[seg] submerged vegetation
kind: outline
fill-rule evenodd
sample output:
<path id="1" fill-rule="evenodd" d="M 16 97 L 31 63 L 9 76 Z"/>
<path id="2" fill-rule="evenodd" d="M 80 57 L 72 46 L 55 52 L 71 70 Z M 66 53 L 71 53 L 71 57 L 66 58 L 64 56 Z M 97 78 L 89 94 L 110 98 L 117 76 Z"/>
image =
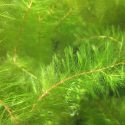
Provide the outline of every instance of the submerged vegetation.
<path id="1" fill-rule="evenodd" d="M 125 125 L 125 121 L 124 117 L 125 111 L 125 51 L 125 41 L 124 43 L 125 35 L 124 31 L 125 25 L 125 13 L 124 11 L 125 7 L 124 0 L 64 0 L 60 1 L 54 0 L 0 0 L 0 125 L 78 125 Z"/>

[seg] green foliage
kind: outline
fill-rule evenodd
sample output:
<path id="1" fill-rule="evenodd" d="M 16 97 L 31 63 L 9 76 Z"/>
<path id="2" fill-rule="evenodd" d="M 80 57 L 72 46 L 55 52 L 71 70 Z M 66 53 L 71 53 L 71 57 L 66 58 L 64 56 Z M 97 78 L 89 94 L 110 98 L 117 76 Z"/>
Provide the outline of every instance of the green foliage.
<path id="1" fill-rule="evenodd" d="M 54 56 L 53 60 L 51 64 L 47 66 L 41 66 L 41 69 L 37 72 L 31 73 L 27 68 L 27 64 L 23 61 L 19 60 L 15 64 L 9 56 L 7 62 L 1 65 L 0 76 L 1 85 L 0 83 L 1 92 L 0 93 L 2 102 L 0 111 L 1 117 L 1 124 L 9 124 L 11 119 L 12 124 L 16 124 L 17 121 L 19 124 L 42 125 L 51 125 L 71 124 L 75 125 L 75 123 L 80 122 L 77 124 L 83 125 L 84 121 L 86 125 L 92 124 L 95 125 L 102 123 L 103 124 L 120 124 L 121 120 L 125 124 L 123 117 L 124 111 L 124 95 L 120 89 L 124 87 L 125 73 L 125 56 L 124 58 L 125 51 L 123 39 L 114 41 L 113 37 L 101 37 L 97 38 L 94 38 L 83 40 L 83 42 L 79 48 L 79 50 L 74 53 L 74 50 L 69 46 L 65 51 L 63 59 Z M 119 115 L 119 118 L 116 118 L 116 114 L 110 114 L 116 111 Z"/>
<path id="2" fill-rule="evenodd" d="M 43 1 L 39 0 L 30 2 L 22 0 L 14 0 L 10 1 L 6 1 L 1 4 L 0 9 L 0 14 L 2 30 L 0 36 L 1 36 L 1 40 L 4 42 L 7 49 L 6 51 L 11 55 L 17 54 L 20 56 L 26 56 L 34 59 L 34 61 L 47 63 L 50 62 L 52 55 L 56 52 L 61 53 L 65 47 L 66 46 L 72 43 L 75 39 L 74 35 L 73 34 L 77 28 L 77 25 L 79 21 L 77 18 L 77 11 L 75 11 L 73 7 L 69 6 L 68 2 L 64 1 L 63 1 L 59 3 L 58 4 L 56 0 L 47 1 Z M 65 32 L 66 30 L 68 34 Z M 16 48 L 16 53 L 15 51 Z"/>
<path id="3" fill-rule="evenodd" d="M 83 18 L 87 23 L 87 25 L 94 25 L 98 23 L 98 25 L 103 26 L 103 25 L 107 26 L 111 26 L 113 25 L 117 27 L 119 26 L 123 31 L 125 27 L 124 23 L 125 21 L 125 11 L 124 13 L 125 7 L 125 0 L 96 0 L 95 1 L 91 0 L 78 0 L 78 4 L 80 12 L 81 13 Z"/>
<path id="4" fill-rule="evenodd" d="M 64 0 L 60 1 L 56 0 L 3 0 L 5 1 L 0 0 L 0 125 L 78 125 L 124 125 L 125 123 L 124 117 L 125 111 L 124 91 L 125 87 L 125 50 L 124 15 L 124 0 Z"/>

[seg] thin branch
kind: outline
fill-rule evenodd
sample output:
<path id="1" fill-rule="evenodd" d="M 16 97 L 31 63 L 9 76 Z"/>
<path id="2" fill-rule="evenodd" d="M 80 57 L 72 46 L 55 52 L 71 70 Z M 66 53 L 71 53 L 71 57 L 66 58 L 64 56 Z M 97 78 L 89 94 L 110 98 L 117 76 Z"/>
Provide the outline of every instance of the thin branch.
<path id="1" fill-rule="evenodd" d="M 14 6 L 14 4 L 1 4 L 0 7 L 10 6 Z"/>
<path id="2" fill-rule="evenodd" d="M 30 9 L 32 7 L 33 1 L 31 0 L 29 2 L 28 8 Z"/>
<path id="3" fill-rule="evenodd" d="M 38 79 L 37 76 L 36 76 L 30 72 L 26 69 L 20 66 L 19 64 L 15 63 L 14 64 L 14 65 L 27 74 L 33 78 L 37 80 Z"/>
<path id="4" fill-rule="evenodd" d="M 44 99 L 52 90 L 57 88 L 59 86 L 70 80 L 71 80 L 80 76 L 86 75 L 94 73 L 101 72 L 108 69 L 113 68 L 120 65 L 125 65 L 125 62 L 118 62 L 120 63 L 116 63 L 109 66 L 97 69 L 90 70 L 88 71 L 84 71 L 76 74 L 68 77 L 60 81 L 53 85 L 47 90 L 45 91 L 47 92 L 42 93 L 38 98 L 36 103 L 32 106 L 32 110 L 31 110 L 32 112 L 35 108 L 38 102 Z"/>
<path id="5" fill-rule="evenodd" d="M 106 36 L 107 35 L 91 36 L 91 37 L 89 37 L 89 40 L 92 40 L 92 39 L 108 39 L 115 42 L 123 42 L 111 36 Z M 84 40 L 87 38 L 83 37 L 81 38 L 75 34 L 73 35 L 78 38 L 79 41 Z M 87 39 L 88 39 L 88 38 Z"/>
<path id="6" fill-rule="evenodd" d="M 5 104 L 1 99 L 0 102 L 0 103 L 8 113 L 14 125 L 19 125 L 17 120 L 14 116 L 12 112 L 12 111 L 9 106 Z"/>
<path id="7" fill-rule="evenodd" d="M 70 15 L 72 11 L 72 9 L 69 9 L 69 10 L 58 22 L 57 26 L 63 22 L 69 15 L 70 17 Z"/>
<path id="8" fill-rule="evenodd" d="M 7 15 L 1 14 L 0 15 L 1 17 L 13 20 L 14 20 L 16 19 Z"/>
<path id="9" fill-rule="evenodd" d="M 111 36 L 99 35 L 100 36 L 94 36 L 89 38 L 92 39 L 99 38 L 104 39 L 109 39 L 115 42 L 121 42 L 115 38 Z"/>
<path id="10" fill-rule="evenodd" d="M 17 39 L 16 43 L 18 44 L 22 33 L 23 31 L 23 26 L 25 23 L 27 19 L 28 15 L 29 12 L 32 6 L 33 2 L 34 1 L 30 0 L 29 3 L 29 4 L 25 13 L 24 12 L 23 21 L 19 28 L 18 33 L 16 37 L 16 41 Z M 17 48 L 18 45 L 16 45 L 13 51 L 13 62 L 15 63 L 16 62 Z"/>

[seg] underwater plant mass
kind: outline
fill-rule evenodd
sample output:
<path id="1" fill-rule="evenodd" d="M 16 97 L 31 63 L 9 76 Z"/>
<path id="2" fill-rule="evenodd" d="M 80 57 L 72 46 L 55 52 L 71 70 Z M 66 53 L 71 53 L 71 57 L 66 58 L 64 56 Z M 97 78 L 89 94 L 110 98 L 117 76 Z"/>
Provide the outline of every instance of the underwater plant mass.
<path id="1" fill-rule="evenodd" d="M 125 125 L 125 120 L 124 116 L 125 112 L 125 23 L 125 0 L 79 0 L 0 0 L 0 125 L 78 125 Z"/>

